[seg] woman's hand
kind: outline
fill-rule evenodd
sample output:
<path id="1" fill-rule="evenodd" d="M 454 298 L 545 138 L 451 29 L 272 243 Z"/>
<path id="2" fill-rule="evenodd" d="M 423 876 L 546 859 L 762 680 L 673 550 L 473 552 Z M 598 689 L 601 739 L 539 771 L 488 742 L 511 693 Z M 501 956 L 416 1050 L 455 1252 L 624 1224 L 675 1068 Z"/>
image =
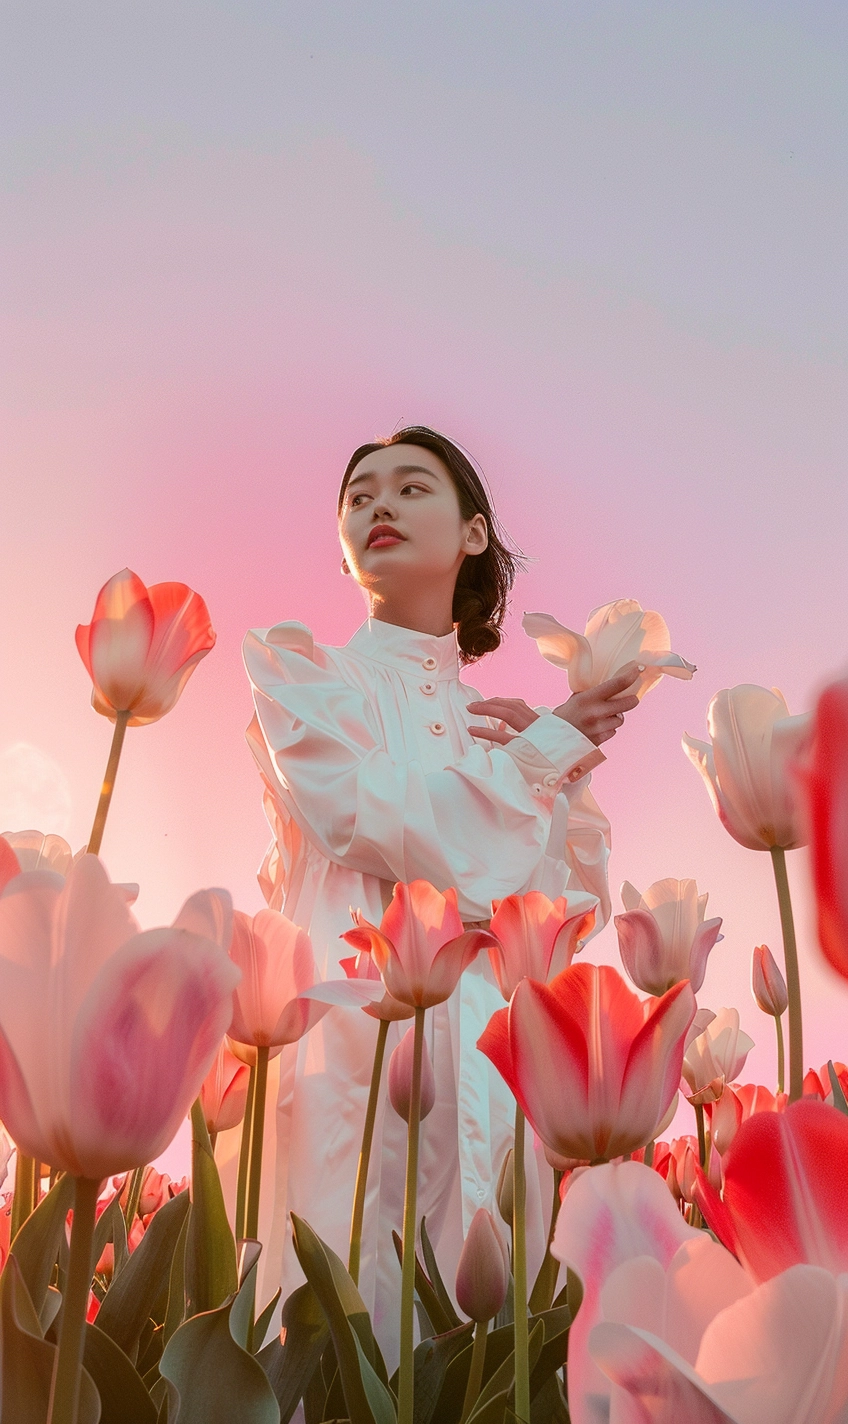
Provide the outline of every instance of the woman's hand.
<path id="1" fill-rule="evenodd" d="M 571 724 L 597 746 L 614 736 L 624 721 L 624 714 L 638 706 L 639 699 L 634 694 L 626 695 L 626 689 L 633 685 L 643 668 L 635 662 L 630 662 L 612 678 L 584 692 L 574 694 L 564 703 L 553 709 L 555 714 Z"/>
<path id="2" fill-rule="evenodd" d="M 554 710 L 554 714 L 571 724 L 597 746 L 614 736 L 624 720 L 624 714 L 639 705 L 636 695 L 626 695 L 626 689 L 635 682 L 643 667 L 633 661 L 619 671 L 615 677 L 587 691 L 575 694 Z M 470 713 L 498 719 L 501 724 L 496 728 L 470 726 L 468 730 L 473 737 L 501 745 L 506 745 L 535 721 L 539 715 L 521 699 L 495 697 L 466 704 Z"/>

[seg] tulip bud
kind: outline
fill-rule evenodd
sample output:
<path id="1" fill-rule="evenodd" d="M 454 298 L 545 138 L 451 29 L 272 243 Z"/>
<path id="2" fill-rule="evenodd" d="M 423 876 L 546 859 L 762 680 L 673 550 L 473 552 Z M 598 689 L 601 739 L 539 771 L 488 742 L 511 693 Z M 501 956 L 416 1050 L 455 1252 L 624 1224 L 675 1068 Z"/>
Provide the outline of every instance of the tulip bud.
<path id="1" fill-rule="evenodd" d="M 698 1161 L 697 1156 L 693 1150 L 691 1144 L 686 1143 L 681 1156 L 678 1167 L 678 1180 L 680 1192 L 684 1200 L 691 1204 L 694 1199 L 694 1190 Z"/>
<path id="2" fill-rule="evenodd" d="M 743 1108 L 741 1102 L 732 1089 L 728 1087 L 712 1108 L 710 1122 L 712 1143 L 717 1153 L 723 1156 L 730 1146 L 743 1120 Z"/>
<path id="3" fill-rule="evenodd" d="M 761 945 L 754 948 L 752 963 L 752 993 L 759 1007 L 766 1014 L 778 1018 L 786 1011 L 788 1003 L 786 984 L 779 968 L 767 946 Z"/>
<path id="4" fill-rule="evenodd" d="M 410 1114 L 414 1048 L 414 1026 L 408 1029 L 390 1057 L 388 1073 L 388 1093 L 391 1104 L 396 1113 L 408 1123 Z M 426 1042 L 424 1040 L 422 1057 L 420 1117 L 422 1121 L 431 1111 L 435 1102 L 435 1081 L 432 1064 Z"/>
<path id="5" fill-rule="evenodd" d="M 810 1069 L 804 1076 L 802 1087 L 802 1096 L 805 1098 L 811 1097 L 823 1100 L 825 1095 L 822 1090 L 821 1080 L 815 1070 Z"/>
<path id="6" fill-rule="evenodd" d="M 456 1298 L 460 1309 L 475 1322 L 489 1321 L 497 1315 L 505 1302 L 509 1281 L 509 1264 L 507 1252 L 490 1212 L 480 1207 L 472 1220 L 459 1260 L 455 1284 Z"/>
<path id="7" fill-rule="evenodd" d="M 496 1200 L 499 1212 L 504 1222 L 511 1227 L 514 1219 L 514 1187 L 513 1164 L 513 1151 L 511 1147 L 507 1152 L 501 1165 L 496 1191 Z"/>

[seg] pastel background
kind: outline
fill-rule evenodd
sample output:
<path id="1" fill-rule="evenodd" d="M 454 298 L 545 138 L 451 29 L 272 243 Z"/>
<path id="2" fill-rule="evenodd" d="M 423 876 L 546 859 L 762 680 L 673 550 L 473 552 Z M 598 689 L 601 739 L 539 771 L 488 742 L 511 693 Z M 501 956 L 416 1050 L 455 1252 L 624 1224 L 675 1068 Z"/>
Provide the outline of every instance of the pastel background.
<path id="1" fill-rule="evenodd" d="M 520 632 L 520 611 L 540 608 L 579 628 L 593 606 L 626 595 L 664 613 L 677 651 L 699 665 L 693 683 L 663 682 L 610 745 L 592 787 L 613 822 L 612 886 L 667 876 L 694 876 L 726 923 L 701 998 L 712 1007 L 737 1003 L 758 1046 L 747 1077 L 773 1082 L 773 1031 L 749 996 L 753 944 L 781 946 L 768 857 L 742 850 L 718 826 L 701 783 L 679 747 L 683 730 L 702 736 L 709 696 L 743 680 L 781 687 L 793 712 L 807 709 L 824 679 L 846 669 L 846 69 L 848 12 L 840 1 L 697 0 L 330 2 L 323 0 L 149 0 L 144 4 L 11 0 L 4 21 L 3 481 L 0 526 L 0 830 L 31 823 L 86 841 L 112 729 L 89 706 L 89 683 L 72 641 L 104 580 L 127 564 L 147 582 L 184 579 L 206 597 L 220 640 L 167 720 L 129 733 L 103 853 L 114 878 L 139 880 L 142 923 L 162 923 L 196 887 L 222 883 L 248 911 L 261 906 L 254 875 L 268 838 L 243 731 L 251 711 L 239 648 L 245 628 L 299 617 L 325 642 L 345 642 L 364 615 L 357 589 L 341 576 L 333 516 L 339 477 L 352 447 L 403 422 L 431 423 L 461 441 L 483 465 L 505 528 L 533 560 L 517 588 L 506 646 L 472 673 L 478 687 L 549 704 L 566 697 L 565 680 Z M 815 945 L 803 851 L 790 855 L 802 947 L 808 1064 L 848 1055 L 848 987 L 825 971 Z M 593 957 L 617 960 L 612 927 L 591 945 Z"/>

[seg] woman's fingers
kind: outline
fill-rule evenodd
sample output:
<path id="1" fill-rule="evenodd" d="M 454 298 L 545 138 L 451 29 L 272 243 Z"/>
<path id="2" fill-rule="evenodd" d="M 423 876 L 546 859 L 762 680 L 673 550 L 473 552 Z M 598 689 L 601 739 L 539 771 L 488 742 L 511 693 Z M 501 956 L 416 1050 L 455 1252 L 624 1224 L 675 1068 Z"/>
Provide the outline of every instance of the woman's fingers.
<path id="1" fill-rule="evenodd" d="M 644 665 L 632 661 L 619 670 L 613 677 L 595 687 L 593 692 L 603 700 L 614 698 L 632 686 L 644 669 Z"/>
<path id="2" fill-rule="evenodd" d="M 538 718 L 538 714 L 521 699 L 513 699 L 497 697 L 467 703 L 467 710 L 476 715 L 489 716 L 505 722 L 520 732 L 524 730 Z"/>
<path id="3" fill-rule="evenodd" d="M 505 730 L 479 726 L 468 726 L 469 733 L 478 740 L 485 740 L 502 745 L 506 745 L 514 739 L 514 734 Z"/>

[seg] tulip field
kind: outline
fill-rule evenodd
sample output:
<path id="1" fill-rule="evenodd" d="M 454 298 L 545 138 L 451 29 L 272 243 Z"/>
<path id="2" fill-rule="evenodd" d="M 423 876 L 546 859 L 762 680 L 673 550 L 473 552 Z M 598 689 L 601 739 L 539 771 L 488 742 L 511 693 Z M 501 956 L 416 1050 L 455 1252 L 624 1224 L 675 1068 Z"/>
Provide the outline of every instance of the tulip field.
<path id="1" fill-rule="evenodd" d="M 115 729 L 88 845 L 74 852 L 60 837 L 22 826 L 0 836 L 0 1232 L 0 1424 L 464 1424 L 848 1424 L 848 1067 L 837 1059 L 811 1066 L 804 1056 L 804 1018 L 786 855 L 810 855 L 822 955 L 848 979 L 848 681 L 827 686 L 812 714 L 792 716 L 779 692 L 747 684 L 716 692 L 709 704 L 707 740 L 684 739 L 684 748 L 739 856 L 769 856 L 783 942 L 752 949 L 751 991 L 777 1046 L 777 1080 L 757 1082 L 737 1007 L 699 1003 L 708 958 L 721 934 L 693 880 L 664 879 L 640 890 L 626 883 L 616 921 L 621 969 L 590 962 L 595 897 L 527 892 L 495 901 L 486 924 L 463 924 L 455 889 L 418 880 L 395 884 L 379 924 L 352 905 L 343 978 L 320 979 L 308 933 L 274 908 L 247 916 L 218 888 L 190 894 L 172 925 L 140 928 L 132 911 L 139 887 L 112 882 L 99 855 L 128 730 L 165 717 L 216 640 L 203 598 L 181 583 L 150 586 L 126 569 L 101 589 L 90 624 L 77 629 L 77 647 L 93 683 L 92 705 Z M 374 1054 L 343 1260 L 301 1215 L 292 1213 L 292 1239 L 304 1282 L 286 1299 L 260 1293 L 262 1172 L 274 1171 L 264 1139 L 270 1062 L 334 1009 L 373 1019 Z M 425 1034 L 428 1013 L 451 998 L 472 961 L 486 956 L 502 1000 L 475 1047 L 514 1097 L 515 1142 L 498 1169 L 497 1211 L 478 1210 L 448 1278 L 419 1211 L 419 1147 L 436 1092 Z M 540 614 L 524 620 L 544 657 L 567 670 L 573 691 L 592 686 L 640 658 L 640 696 L 667 675 L 691 677 L 694 668 L 671 651 L 663 619 L 624 599 L 595 612 L 583 636 Z M 398 1351 L 393 1359 L 359 1294 L 366 1195 L 382 1098 L 408 1125 L 403 1219 L 396 1222 Z M 528 1144 L 538 1146 L 554 1173 L 537 1266 L 528 1253 Z M 190 1117 L 191 1174 L 175 1183 L 152 1166 Z M 218 1134 L 241 1128 L 233 1190 L 222 1182 L 215 1153 Z M 407 1021 L 399 1046 L 385 1060 L 390 1025 Z M 686 1135 L 670 1134 L 686 1111 Z"/>

